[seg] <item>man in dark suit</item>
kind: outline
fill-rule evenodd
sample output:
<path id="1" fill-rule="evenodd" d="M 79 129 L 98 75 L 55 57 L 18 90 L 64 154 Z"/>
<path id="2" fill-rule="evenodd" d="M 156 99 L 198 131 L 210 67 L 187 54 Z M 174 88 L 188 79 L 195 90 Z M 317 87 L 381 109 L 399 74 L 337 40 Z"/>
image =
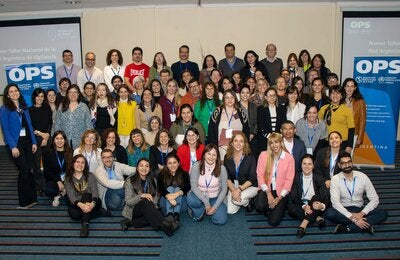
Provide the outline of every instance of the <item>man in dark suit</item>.
<path id="1" fill-rule="evenodd" d="M 281 132 L 284 138 L 283 138 L 285 146 L 289 153 L 294 157 L 295 161 L 295 170 L 297 174 L 300 170 L 301 172 L 301 160 L 305 153 L 306 155 L 306 148 L 303 141 L 297 138 L 294 138 L 296 130 L 294 123 L 291 121 L 287 120 L 282 123 L 281 128 Z"/>

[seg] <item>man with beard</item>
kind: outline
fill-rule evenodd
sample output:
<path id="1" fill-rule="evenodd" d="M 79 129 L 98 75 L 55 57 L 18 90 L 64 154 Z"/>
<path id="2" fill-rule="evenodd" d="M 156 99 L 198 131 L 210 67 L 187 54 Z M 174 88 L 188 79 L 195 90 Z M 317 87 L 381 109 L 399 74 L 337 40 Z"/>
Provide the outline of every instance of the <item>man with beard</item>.
<path id="1" fill-rule="evenodd" d="M 331 180 L 330 190 L 331 200 L 333 208 L 328 209 L 326 213 L 326 218 L 332 222 L 338 224 L 333 233 L 340 233 L 357 232 L 361 231 L 370 233 L 371 235 L 374 234 L 373 225 L 383 222 L 387 217 L 387 212 L 381 209 L 377 209 L 379 202 L 379 198 L 372 183 L 366 174 L 353 170 L 351 155 L 345 151 L 340 151 L 338 158 L 338 162 L 341 172 L 333 176 Z M 364 206 L 364 193 L 365 193 L 369 201 L 367 205 Z"/>

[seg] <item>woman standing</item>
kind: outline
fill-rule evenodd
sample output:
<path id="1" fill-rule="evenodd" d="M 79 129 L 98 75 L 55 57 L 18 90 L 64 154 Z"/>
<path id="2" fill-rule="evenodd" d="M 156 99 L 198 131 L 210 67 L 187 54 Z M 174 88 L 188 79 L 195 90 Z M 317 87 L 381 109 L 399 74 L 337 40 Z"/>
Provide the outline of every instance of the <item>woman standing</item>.
<path id="1" fill-rule="evenodd" d="M 308 154 L 316 155 L 319 149 L 325 146 L 327 135 L 327 130 L 326 125 L 324 121 L 318 119 L 318 111 L 316 105 L 311 105 L 306 108 L 305 112 L 305 116 L 297 121 L 296 126 L 296 134 L 304 143 Z"/>
<path id="2" fill-rule="evenodd" d="M 35 136 L 36 136 L 37 150 L 34 154 L 33 167 L 33 172 L 35 179 L 36 187 L 38 194 L 42 194 L 44 187 L 44 180 L 43 173 L 41 169 L 42 155 L 50 137 L 52 125 L 53 124 L 52 113 L 49 107 L 44 103 L 45 97 L 45 91 L 40 88 L 36 88 L 32 93 L 32 100 L 33 106 L 29 108 L 29 111 Z"/>
<path id="3" fill-rule="evenodd" d="M 153 64 L 149 72 L 149 81 L 151 81 L 154 79 L 160 79 L 160 74 L 161 70 L 165 69 L 169 71 L 170 77 L 171 78 L 173 78 L 173 74 L 170 67 L 166 65 L 168 64 L 167 63 L 163 53 L 161 52 L 157 52 L 154 56 L 153 60 Z"/>
<path id="4" fill-rule="evenodd" d="M 137 107 L 136 105 L 135 112 L 135 117 L 136 123 L 135 121 L 136 128 L 141 129 L 142 133 L 146 133 L 149 126 L 150 121 L 149 121 L 152 116 L 157 116 L 162 119 L 162 110 L 161 106 L 154 101 L 152 91 L 147 88 L 143 90 L 142 94 L 141 101 Z"/>
<path id="5" fill-rule="evenodd" d="M 143 133 L 142 133 L 140 129 L 133 129 L 130 134 L 130 136 L 129 143 L 127 148 L 128 164 L 129 166 L 136 167 L 138 162 L 141 158 L 144 158 L 149 159 L 149 145 L 145 142 Z"/>
<path id="6" fill-rule="evenodd" d="M 256 139 L 254 138 L 257 134 L 257 105 L 251 102 L 249 102 L 250 96 L 250 89 L 248 85 L 244 84 L 241 89 L 240 94 L 240 106 L 242 110 L 246 115 L 248 119 L 249 129 L 250 133 L 249 138 L 249 142 L 253 145 L 250 147 L 256 147 Z"/>
<path id="7" fill-rule="evenodd" d="M 180 116 L 171 126 L 169 130 L 169 132 L 171 135 L 176 144 L 176 147 L 182 144 L 184 139 L 184 136 L 186 132 L 189 127 L 193 127 L 197 129 L 200 134 L 200 140 L 203 144 L 205 140 L 205 135 L 203 127 L 197 120 L 194 116 L 193 108 L 192 108 L 190 104 L 183 104 L 180 108 Z"/>
<path id="8" fill-rule="evenodd" d="M 210 144 L 205 147 L 202 159 L 193 166 L 190 172 L 190 177 L 191 191 L 187 197 L 187 201 L 189 209 L 189 214 L 195 221 L 201 221 L 205 214 L 211 216 L 211 220 L 214 224 L 223 225 L 227 223 L 227 208 L 224 202 L 227 192 L 227 173 L 225 168 L 222 164 L 218 149 L 218 147 L 214 144 Z"/>
<path id="9" fill-rule="evenodd" d="M 302 67 L 305 73 L 311 66 L 311 56 L 308 50 L 304 49 L 300 51 L 299 56 L 299 67 Z"/>
<path id="10" fill-rule="evenodd" d="M 65 196 L 66 192 L 64 184 L 65 179 L 65 175 L 69 164 L 72 158 L 72 151 L 69 146 L 67 140 L 65 133 L 61 131 L 56 131 L 53 135 L 49 148 L 44 154 L 43 161 L 44 175 L 46 180 L 45 189 L 45 194 L 49 197 L 53 197 L 52 205 L 55 207 L 59 206 L 59 201 L 62 196 Z"/>
<path id="11" fill-rule="evenodd" d="M 277 94 L 277 90 L 273 87 L 269 87 L 266 92 L 266 97 L 262 106 L 259 106 L 257 110 L 257 128 L 258 133 L 257 137 L 258 149 L 256 154 L 259 154 L 267 148 L 267 137 L 270 133 L 275 132 L 280 130 L 282 124 L 286 119 L 286 106 L 278 106 L 277 100 L 278 100 Z"/>
<path id="12" fill-rule="evenodd" d="M 78 147 L 80 140 L 82 135 L 86 130 L 93 129 L 93 124 L 92 126 L 90 112 L 87 106 L 82 102 L 79 101 L 82 100 L 82 95 L 78 86 L 73 84 L 68 87 L 66 97 L 58 110 L 53 130 L 53 133 L 58 130 L 62 130 L 66 135 L 69 143 L 72 149 Z"/>
<path id="13" fill-rule="evenodd" d="M 268 138 L 268 148 L 260 154 L 257 165 L 257 177 L 259 190 L 255 202 L 256 209 L 259 213 L 263 213 L 268 217 L 268 221 L 271 226 L 278 226 L 283 218 L 289 199 L 289 193 L 291 190 L 295 173 L 295 162 L 293 157 L 287 151 L 284 145 L 282 135 L 278 133 L 271 133 Z"/>
<path id="14" fill-rule="evenodd" d="M 256 161 L 254 157 L 251 154 L 250 146 L 247 139 L 243 133 L 239 133 L 234 135 L 229 144 L 224 161 L 224 165 L 228 174 L 228 180 L 227 184 L 228 188 L 227 205 L 227 210 L 228 214 L 235 214 L 240 208 L 242 206 L 246 207 L 246 212 L 252 212 L 254 207 L 254 202 L 250 201 L 256 196 L 258 191 L 257 186 Z"/>
<path id="15" fill-rule="evenodd" d="M 245 65 L 240 71 L 241 78 L 246 80 L 248 76 L 254 77 L 255 71 L 257 70 L 261 70 L 266 77 L 266 79 L 269 83 L 269 80 L 268 73 L 264 65 L 259 61 L 259 56 L 252 50 L 248 50 L 250 51 L 247 51 L 244 57 Z"/>
<path id="16" fill-rule="evenodd" d="M 294 53 L 290 53 L 287 59 L 287 69 L 289 72 L 289 84 L 287 85 L 292 85 L 293 81 L 293 80 L 295 77 L 299 77 L 303 79 L 303 81 L 305 80 L 305 76 L 303 68 L 299 66 L 299 61 L 296 54 Z"/>
<path id="17" fill-rule="evenodd" d="M 295 77 L 292 81 L 292 86 L 295 86 L 298 90 L 299 95 L 298 99 L 301 103 L 305 104 L 309 104 L 310 103 L 310 99 L 309 95 L 303 92 L 305 86 L 304 81 L 303 79 L 299 77 Z"/>
<path id="18" fill-rule="evenodd" d="M 265 97 L 265 93 L 266 91 L 269 87 L 269 83 L 264 79 L 259 79 L 257 82 L 255 93 L 251 96 L 250 101 L 250 102 L 255 104 L 256 106 L 260 106 L 264 103 Z"/>
<path id="19" fill-rule="evenodd" d="M 83 101 L 90 109 L 90 105 L 89 105 L 95 98 L 95 91 L 96 87 L 94 82 L 89 81 L 85 83 L 83 89 L 83 94 L 84 98 Z"/>
<path id="20" fill-rule="evenodd" d="M 82 222 L 82 225 L 80 233 L 80 238 L 88 237 L 89 233 L 89 222 L 91 218 L 95 218 L 101 216 L 101 199 L 98 197 L 97 184 L 96 178 L 90 173 L 84 156 L 80 154 L 73 157 L 71 164 L 66 173 L 65 185 L 66 193 L 71 203 L 68 209 L 68 213 L 71 218 Z"/>
<path id="21" fill-rule="evenodd" d="M 179 157 L 182 169 L 187 172 L 189 172 L 194 163 L 202 159 L 203 152 L 205 147 L 201 142 L 199 133 L 197 129 L 193 127 L 189 127 L 186 131 L 184 139 L 183 144 L 178 147 L 177 152 L 177 156 Z"/>
<path id="22" fill-rule="evenodd" d="M 320 120 L 324 120 L 327 126 L 329 134 L 333 131 L 339 132 L 342 138 L 342 149 L 343 149 L 350 153 L 352 151 L 355 129 L 354 118 L 352 110 L 344 104 L 343 105 L 342 93 L 339 86 L 333 86 L 330 90 L 330 98 L 331 102 L 321 108 L 318 114 Z"/>
<path id="23" fill-rule="evenodd" d="M 37 149 L 36 140 L 33 129 L 28 108 L 21 94 L 20 90 L 16 84 L 11 83 L 6 86 L 3 96 L 3 105 L 0 110 L 1 125 L 4 137 L 4 141 L 8 148 L 17 167 L 19 172 L 18 177 L 18 192 L 19 208 L 26 209 L 31 207 L 37 204 L 37 196 L 34 177 L 32 173 L 33 155 Z"/>
<path id="24" fill-rule="evenodd" d="M 178 227 L 177 223 L 169 222 L 164 219 L 160 210 L 156 207 L 157 201 L 156 194 L 157 196 L 155 180 L 151 174 L 151 166 L 148 159 L 143 158 L 138 161 L 136 173 L 125 181 L 124 187 L 125 191 L 125 206 L 122 212 L 122 216 L 126 219 L 121 220 L 121 228 L 125 231 L 130 227 L 141 228 L 150 225 L 155 230 L 163 230 L 168 236 L 172 236 L 174 232 Z"/>
<path id="25" fill-rule="evenodd" d="M 91 114 L 92 122 L 96 131 L 101 136 L 104 130 L 108 128 L 114 127 L 116 121 L 114 115 L 117 110 L 115 102 L 106 84 L 104 83 L 99 83 L 96 90 L 95 98 L 90 101 L 89 106 Z"/>
<path id="26" fill-rule="evenodd" d="M 302 172 L 295 175 L 293 186 L 290 194 L 291 202 L 288 206 L 288 214 L 294 218 L 302 220 L 296 234 L 297 238 L 302 238 L 306 233 L 305 231 L 308 225 L 317 220 L 319 229 L 323 230 L 326 227 L 325 220 L 321 217 L 329 205 L 330 201 L 329 191 L 326 187 L 323 180 L 320 176 L 313 174 L 314 164 L 313 156 L 309 154 L 305 154 L 302 159 L 301 164 Z"/>
<path id="27" fill-rule="evenodd" d="M 210 76 L 213 69 L 217 69 L 217 62 L 214 56 L 209 54 L 210 55 L 206 55 L 203 62 L 202 69 L 200 72 L 199 77 L 199 82 L 202 87 L 205 83 L 207 83 L 211 81 Z"/>
<path id="28" fill-rule="evenodd" d="M 117 130 L 123 147 L 127 147 L 130 137 L 130 131 L 136 127 L 135 122 L 135 114 L 136 102 L 132 100 L 129 94 L 129 87 L 125 84 L 121 84 L 118 90 L 117 105 L 117 112 L 116 116 L 117 122 Z"/>
<path id="29" fill-rule="evenodd" d="M 110 93 L 114 91 L 114 88 L 112 84 L 112 78 L 117 75 L 123 78 L 125 70 L 125 66 L 123 66 L 123 59 L 122 55 L 120 51 L 116 49 L 113 49 L 109 50 L 106 56 L 106 62 L 107 66 L 104 67 L 103 71 L 104 77 L 104 81 L 107 86 Z"/>
<path id="30" fill-rule="evenodd" d="M 120 139 L 118 135 L 116 130 L 113 128 L 108 128 L 103 131 L 103 135 L 101 137 L 102 150 L 106 149 L 106 148 L 112 151 L 113 155 L 115 161 L 125 164 L 128 164 L 128 160 L 126 151 L 124 147 L 120 145 Z"/>
<path id="31" fill-rule="evenodd" d="M 343 96 L 345 96 L 346 105 L 352 110 L 354 116 L 355 130 L 355 135 L 357 135 L 357 138 L 355 147 L 359 147 L 363 142 L 365 133 L 366 121 L 366 105 L 363 97 L 359 90 L 357 82 L 352 78 L 347 78 L 343 83 L 342 88 Z"/>
<path id="32" fill-rule="evenodd" d="M 56 118 L 57 109 L 56 98 L 56 93 L 54 89 L 47 89 L 45 93 L 46 100 L 45 101 L 46 104 L 50 109 L 52 113 L 52 124 L 53 126 Z"/>
<path id="33" fill-rule="evenodd" d="M 101 142 L 100 137 L 95 130 L 91 129 L 93 130 L 86 130 L 82 136 L 81 141 L 79 147 L 74 150 L 73 155 L 82 154 L 86 160 L 88 165 L 89 170 L 92 174 L 93 173 L 95 172 L 98 166 L 102 164 L 101 159 Z"/>
<path id="34" fill-rule="evenodd" d="M 286 118 L 295 124 L 296 124 L 298 120 L 304 116 L 304 114 L 306 107 L 304 104 L 299 101 L 299 94 L 298 89 L 294 86 L 292 86 L 287 89 L 286 94 L 288 99 L 287 110 Z"/>
<path id="35" fill-rule="evenodd" d="M 226 90 L 223 95 L 223 101 L 221 106 L 215 109 L 212 115 L 209 125 L 208 133 L 209 133 L 208 139 L 209 143 L 218 144 L 219 149 L 219 153 L 223 156 L 225 156 L 226 150 L 229 142 L 233 135 L 238 132 L 242 132 L 248 137 L 250 133 L 249 123 L 245 113 L 242 110 L 238 101 L 237 102 L 236 93 L 232 90 Z"/>
<path id="36" fill-rule="evenodd" d="M 327 77 L 330 72 L 331 74 L 331 71 L 325 66 L 326 64 L 324 57 L 320 54 L 315 54 L 312 59 L 311 62 L 311 67 L 312 69 L 316 69 L 319 73 L 320 78 L 322 79 L 325 86 L 327 85 Z"/>
<path id="37" fill-rule="evenodd" d="M 199 120 L 200 124 L 202 125 L 205 132 L 205 135 L 207 138 L 208 134 L 208 127 L 209 121 L 213 111 L 214 111 L 217 106 L 219 106 L 220 102 L 219 100 L 217 87 L 213 82 L 209 82 L 204 85 L 204 91 L 202 92 L 202 96 L 200 100 L 197 101 L 194 107 L 194 113 L 195 117 Z"/>
<path id="38" fill-rule="evenodd" d="M 159 102 L 162 96 L 164 96 L 164 91 L 162 87 L 161 88 L 161 83 L 158 79 L 154 79 L 152 80 L 151 80 L 149 85 L 150 87 L 150 89 L 153 95 L 154 102 L 157 104 L 159 104 Z"/>
<path id="39" fill-rule="evenodd" d="M 146 143 L 147 143 L 151 146 L 152 145 L 154 145 L 156 135 L 161 128 L 162 124 L 161 123 L 161 119 L 157 116 L 152 116 L 149 120 L 149 126 L 147 130 L 148 130 L 144 135 Z"/>
<path id="40" fill-rule="evenodd" d="M 179 224 L 180 220 L 180 213 L 187 210 L 186 194 L 190 191 L 190 183 L 189 174 L 181 169 L 179 158 L 174 154 L 169 154 L 165 160 L 165 167 L 161 171 L 157 178 L 157 188 L 160 195 L 160 206 L 162 210 L 163 214 L 170 218 L 173 218 L 175 223 Z"/>
<path id="41" fill-rule="evenodd" d="M 154 144 L 150 148 L 150 160 L 153 171 L 153 175 L 156 177 L 158 176 L 159 172 L 163 169 L 165 165 L 166 159 L 169 155 L 176 155 L 176 150 L 172 147 L 174 146 L 174 142 L 167 129 L 161 129 L 156 135 Z"/>
<path id="42" fill-rule="evenodd" d="M 342 137 L 340 133 L 336 131 L 332 131 L 328 136 L 329 147 L 321 148 L 317 153 L 315 164 L 315 173 L 323 178 L 328 189 L 330 186 L 330 180 L 332 176 L 340 172 L 341 170 L 337 164 L 337 158 L 340 151 L 341 151 Z"/>
<path id="43" fill-rule="evenodd" d="M 169 130 L 171 126 L 172 123 L 176 121 L 176 119 L 178 112 L 180 101 L 180 96 L 178 93 L 178 86 L 177 82 L 173 79 L 171 79 L 167 81 L 166 93 L 164 96 L 160 98 L 160 100 L 159 104 L 161 105 L 162 111 L 162 116 L 163 128 L 167 129 Z"/>

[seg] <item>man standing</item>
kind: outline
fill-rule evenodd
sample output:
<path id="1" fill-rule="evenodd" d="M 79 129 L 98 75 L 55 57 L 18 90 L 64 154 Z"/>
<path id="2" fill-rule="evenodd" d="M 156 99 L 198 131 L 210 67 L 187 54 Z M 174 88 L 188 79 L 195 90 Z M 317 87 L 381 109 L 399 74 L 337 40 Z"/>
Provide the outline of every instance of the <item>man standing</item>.
<path id="1" fill-rule="evenodd" d="M 265 67 L 268 73 L 270 81 L 269 80 L 270 85 L 271 85 L 275 84 L 275 80 L 280 76 L 280 73 L 283 68 L 283 63 L 281 58 L 276 57 L 277 51 L 277 47 L 273 44 L 271 43 L 266 46 L 266 58 L 264 58 L 261 62 Z"/>
<path id="2" fill-rule="evenodd" d="M 71 82 L 71 84 L 77 84 L 77 77 L 78 73 L 81 68 L 81 67 L 75 64 L 73 64 L 73 55 L 72 51 L 68 50 L 64 50 L 62 54 L 63 60 L 63 65 L 57 67 L 56 72 L 56 79 L 58 83 L 62 78 L 68 78 Z"/>
<path id="3" fill-rule="evenodd" d="M 161 86 L 163 90 L 165 94 L 167 90 L 167 84 L 170 78 L 170 71 L 167 69 L 162 69 L 159 74 L 160 76 L 160 80 L 159 78 L 161 85 Z"/>
<path id="4" fill-rule="evenodd" d="M 97 180 L 99 196 L 102 201 L 102 207 L 109 210 L 120 210 L 123 208 L 125 199 L 125 193 L 123 188 L 124 184 L 124 175 L 128 176 L 135 173 L 135 167 L 133 167 L 114 161 L 113 152 L 109 149 L 105 148 L 101 153 L 101 159 L 103 164 L 99 166 L 96 170 L 94 174 Z"/>
<path id="5" fill-rule="evenodd" d="M 172 64 L 171 68 L 173 75 L 174 79 L 178 82 L 180 83 L 181 79 L 182 72 L 186 71 L 190 71 L 194 79 L 198 80 L 199 78 L 199 68 L 197 63 L 189 61 L 189 47 L 186 45 L 182 45 L 179 49 L 179 56 L 180 60 L 179 61 Z"/>
<path id="6" fill-rule="evenodd" d="M 77 84 L 80 88 L 81 92 L 83 92 L 83 88 L 86 82 L 93 82 L 96 87 L 99 83 L 104 82 L 103 71 L 96 67 L 95 68 L 96 61 L 96 57 L 94 53 L 92 52 L 87 52 L 85 56 L 85 66 L 78 72 L 77 79 Z"/>
<path id="7" fill-rule="evenodd" d="M 283 139 L 285 147 L 292 156 L 294 157 L 295 161 L 295 170 L 296 174 L 301 171 L 301 161 L 302 157 L 306 154 L 306 148 L 303 141 L 294 137 L 296 130 L 294 123 L 291 121 L 287 120 L 282 123 L 281 128 L 280 130 L 284 138 Z"/>
<path id="8" fill-rule="evenodd" d="M 221 71 L 224 77 L 225 76 L 229 76 L 231 77 L 233 73 L 241 70 L 244 66 L 244 61 L 241 59 L 235 56 L 235 45 L 231 43 L 229 43 L 225 45 L 225 54 L 226 58 L 219 61 L 218 66 L 218 67 Z"/>
<path id="9" fill-rule="evenodd" d="M 134 47 L 132 51 L 132 59 L 133 63 L 130 64 L 126 67 L 124 75 L 125 82 L 129 87 L 132 92 L 133 88 L 133 82 L 134 78 L 138 76 L 142 76 L 145 80 L 145 83 L 147 83 L 149 76 L 150 67 L 144 63 L 142 62 L 143 52 L 142 48 L 138 47 Z"/>
<path id="10" fill-rule="evenodd" d="M 377 209 L 379 202 L 379 198 L 372 183 L 366 174 L 359 171 L 354 171 L 350 153 L 341 150 L 338 157 L 338 165 L 342 171 L 332 177 L 330 187 L 331 200 L 333 208 L 328 209 L 325 216 L 332 222 L 338 224 L 333 233 L 345 233 L 350 232 L 365 231 L 373 235 L 374 233 L 373 225 L 383 222 L 387 217 L 387 212 L 381 209 Z M 364 193 L 365 193 L 369 201 L 367 205 L 364 206 Z"/>

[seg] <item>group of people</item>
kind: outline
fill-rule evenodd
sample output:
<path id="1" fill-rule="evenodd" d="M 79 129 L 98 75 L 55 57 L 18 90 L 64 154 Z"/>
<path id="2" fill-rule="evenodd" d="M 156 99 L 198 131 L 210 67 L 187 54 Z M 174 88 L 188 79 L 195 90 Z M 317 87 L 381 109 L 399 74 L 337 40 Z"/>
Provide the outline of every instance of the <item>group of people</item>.
<path id="1" fill-rule="evenodd" d="M 19 208 L 26 209 L 37 204 L 37 195 L 42 193 L 53 198 L 52 205 L 56 207 L 64 196 L 71 218 L 82 221 L 81 236 L 86 238 L 89 233 L 89 219 L 99 216 L 112 216 L 112 210 L 122 210 L 121 228 L 150 226 L 171 236 L 179 226 L 181 213 L 186 212 L 197 222 L 209 215 L 214 224 L 222 225 L 228 222 L 228 214 L 235 214 L 243 206 L 247 212 L 256 211 L 265 215 L 271 225 L 278 226 L 286 211 L 293 217 L 301 220 L 296 235 L 300 238 L 305 235 L 308 224 L 317 221 L 319 229 L 325 228 L 325 218 L 338 224 L 334 233 L 364 230 L 373 234 L 373 226 L 386 218 L 386 212 L 377 208 L 379 200 L 371 181 L 365 174 L 352 170 L 351 151 L 363 144 L 366 115 L 365 103 L 354 79 L 347 78 L 340 87 L 338 76 L 327 69 L 322 55 L 317 54 L 312 58 L 307 50 L 290 54 L 285 68 L 282 60 L 276 57 L 277 50 L 274 44 L 266 45 L 266 58 L 260 61 L 258 55 L 252 50 L 247 51 L 243 60 L 235 56 L 235 46 L 229 42 L 225 47 L 226 58 L 217 63 L 213 55 L 206 55 L 201 71 L 196 63 L 189 61 L 189 47 L 184 45 L 179 48 L 179 61 L 168 67 L 161 51 L 155 54 L 152 68 L 142 62 L 143 50 L 136 46 L 132 51 L 133 63 L 124 67 L 121 52 L 113 48 L 107 55 L 107 65 L 103 71 L 95 67 L 95 54 L 89 51 L 85 56 L 85 66 L 81 69 L 73 63 L 73 55 L 68 49 L 63 52 L 63 65 L 57 68 L 59 91 L 36 88 L 32 94 L 32 107 L 28 107 L 17 85 L 12 83 L 6 86 L 0 115 L 5 142 L 19 170 L 18 180 Z M 364 207 L 363 196 L 365 192 L 370 202 Z"/>

